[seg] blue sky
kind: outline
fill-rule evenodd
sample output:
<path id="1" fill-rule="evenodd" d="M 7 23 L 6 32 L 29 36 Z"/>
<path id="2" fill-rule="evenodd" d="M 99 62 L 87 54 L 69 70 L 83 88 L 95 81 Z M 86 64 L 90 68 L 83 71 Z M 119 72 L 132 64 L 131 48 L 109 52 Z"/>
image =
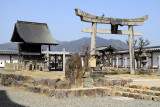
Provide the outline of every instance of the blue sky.
<path id="1" fill-rule="evenodd" d="M 79 17 L 75 15 L 75 13 L 74 9 L 77 8 L 89 13 L 100 16 L 104 13 L 105 17 L 124 18 L 134 18 L 143 16 L 147 14 L 149 15 L 149 19 L 143 23 L 145 24 L 141 26 L 135 26 L 134 29 L 136 31 L 141 31 L 142 33 L 142 38 L 147 39 L 151 42 L 150 46 L 156 46 L 160 45 L 160 13 L 159 15 L 160 7 L 160 0 L 0 0 L 0 25 L 1 23 L 0 30 L 0 44 L 9 42 L 13 32 L 14 26 L 17 20 L 24 21 L 36 22 L 47 23 L 50 30 L 53 36 L 56 40 L 65 41 L 70 41 L 82 38 L 83 37 L 89 37 L 92 35 L 89 33 L 85 33 L 81 32 L 81 28 L 84 27 L 91 27 L 91 23 L 81 22 Z M 126 35 L 118 35 L 102 34 L 98 34 L 96 35 L 107 39 L 118 39 L 124 41 L 129 37 Z M 99 24 L 98 28 L 108 29 L 111 27 L 108 25 L 103 25 Z M 119 29 L 125 30 L 129 29 L 126 27 L 120 27 Z M 136 40 L 139 37 L 135 37 Z"/>

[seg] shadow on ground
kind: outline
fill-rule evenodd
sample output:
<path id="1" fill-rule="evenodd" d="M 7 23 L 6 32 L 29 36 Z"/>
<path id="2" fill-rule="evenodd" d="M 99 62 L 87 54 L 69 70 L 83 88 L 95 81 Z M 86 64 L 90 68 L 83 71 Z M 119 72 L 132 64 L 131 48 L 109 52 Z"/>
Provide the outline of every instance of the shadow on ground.
<path id="1" fill-rule="evenodd" d="M 10 100 L 6 93 L 6 91 L 2 90 L 0 90 L 0 107 L 25 107 L 25 106 L 18 104 Z"/>

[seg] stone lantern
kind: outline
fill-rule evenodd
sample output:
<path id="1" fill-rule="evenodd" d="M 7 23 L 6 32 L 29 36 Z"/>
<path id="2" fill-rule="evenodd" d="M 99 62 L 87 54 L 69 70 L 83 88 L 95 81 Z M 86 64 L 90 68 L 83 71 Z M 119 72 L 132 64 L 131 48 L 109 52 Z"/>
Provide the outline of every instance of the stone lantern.
<path id="1" fill-rule="evenodd" d="M 147 60 L 147 56 L 145 51 L 144 50 L 140 57 L 142 62 L 141 62 L 143 66 L 142 71 L 141 69 L 140 74 L 148 74 L 148 70 L 146 69 L 146 65 L 148 61 Z"/>

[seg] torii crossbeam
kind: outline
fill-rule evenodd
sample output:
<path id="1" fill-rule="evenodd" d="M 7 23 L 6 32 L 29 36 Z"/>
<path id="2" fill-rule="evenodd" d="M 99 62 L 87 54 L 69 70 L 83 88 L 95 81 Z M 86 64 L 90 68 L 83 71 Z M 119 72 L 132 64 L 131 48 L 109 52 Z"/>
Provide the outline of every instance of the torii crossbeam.
<path id="1" fill-rule="evenodd" d="M 97 16 L 84 12 L 83 11 L 79 9 L 75 9 L 76 15 L 81 17 L 81 21 L 87 22 L 91 22 L 92 24 L 92 28 L 82 28 L 82 32 L 92 33 L 91 40 L 91 55 L 93 56 L 95 55 L 96 45 L 96 33 L 111 34 L 116 34 L 129 35 L 129 46 L 130 62 L 130 72 L 131 74 L 135 74 L 135 66 L 134 49 L 134 35 L 141 35 L 141 32 L 133 32 L 133 26 L 137 26 L 145 24 L 144 23 L 144 21 L 148 19 L 148 15 L 143 16 L 143 17 L 128 19 L 124 19 L 108 17 L 101 16 Z M 107 24 L 111 24 L 111 29 L 97 29 L 97 23 Z M 128 26 L 128 31 L 120 30 L 118 30 L 118 26 L 120 25 L 121 26 Z"/>

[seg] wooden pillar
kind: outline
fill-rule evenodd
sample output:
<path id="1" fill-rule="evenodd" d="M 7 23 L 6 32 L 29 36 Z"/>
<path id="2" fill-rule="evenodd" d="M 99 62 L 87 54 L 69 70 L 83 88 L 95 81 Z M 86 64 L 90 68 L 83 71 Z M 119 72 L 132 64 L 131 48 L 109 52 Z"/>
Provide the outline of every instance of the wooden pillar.
<path id="1" fill-rule="evenodd" d="M 124 67 L 127 68 L 127 57 L 125 57 L 125 60 Z"/>
<path id="2" fill-rule="evenodd" d="M 46 51 L 47 61 L 47 68 L 49 71 L 49 46 Z"/>
<path id="3" fill-rule="evenodd" d="M 95 48 L 96 50 L 96 35 L 97 27 L 97 23 L 94 23 L 93 21 L 92 26 L 92 31 L 91 35 L 92 33 L 91 38 L 91 56 L 94 56 L 96 53 Z"/>
<path id="4" fill-rule="evenodd" d="M 50 45 L 48 45 L 49 51 L 51 50 L 50 47 Z"/>
<path id="5" fill-rule="evenodd" d="M 134 51 L 134 39 L 133 30 L 133 26 L 129 25 L 129 34 L 130 32 L 129 37 L 129 49 L 130 63 L 130 74 L 134 75 L 135 73 L 135 64 Z"/>
<path id="6" fill-rule="evenodd" d="M 12 55 L 10 55 L 10 63 L 12 63 Z"/>
<path id="7" fill-rule="evenodd" d="M 160 69 L 160 56 L 158 56 L 158 69 Z"/>
<path id="8" fill-rule="evenodd" d="M 151 68 L 153 68 L 153 52 L 151 52 Z"/>
<path id="9" fill-rule="evenodd" d="M 65 61 L 66 63 L 65 58 L 65 49 L 64 47 L 62 52 L 63 54 L 63 72 L 65 72 Z"/>
<path id="10" fill-rule="evenodd" d="M 121 54 L 121 68 L 122 68 L 124 63 L 123 58 L 123 54 Z"/>
<path id="11" fill-rule="evenodd" d="M 116 58 L 116 65 L 118 69 L 118 55 Z"/>

